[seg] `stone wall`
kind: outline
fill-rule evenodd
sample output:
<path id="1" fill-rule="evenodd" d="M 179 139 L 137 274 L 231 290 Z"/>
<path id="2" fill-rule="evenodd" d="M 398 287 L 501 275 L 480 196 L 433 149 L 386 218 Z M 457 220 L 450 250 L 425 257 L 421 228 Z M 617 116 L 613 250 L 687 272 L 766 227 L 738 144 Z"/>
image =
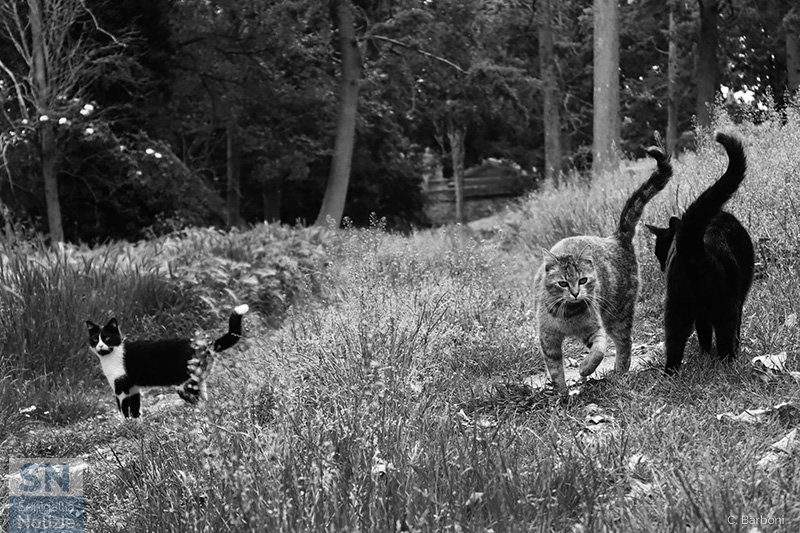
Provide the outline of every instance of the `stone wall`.
<path id="1" fill-rule="evenodd" d="M 514 204 L 516 198 L 510 197 L 494 197 L 490 198 L 482 198 L 466 199 L 464 205 L 465 223 L 489 216 L 495 213 L 502 211 L 508 206 Z M 455 204 L 451 201 L 443 201 L 439 200 L 426 203 L 424 211 L 431 223 L 436 226 L 455 222 Z"/>

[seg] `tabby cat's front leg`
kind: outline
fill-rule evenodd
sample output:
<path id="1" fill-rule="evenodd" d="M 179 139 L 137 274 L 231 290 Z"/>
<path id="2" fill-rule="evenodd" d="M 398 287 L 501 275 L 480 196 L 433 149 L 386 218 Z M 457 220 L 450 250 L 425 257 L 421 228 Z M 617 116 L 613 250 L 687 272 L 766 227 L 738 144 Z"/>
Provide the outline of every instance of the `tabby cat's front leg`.
<path id="1" fill-rule="evenodd" d="M 562 396 L 567 396 L 567 390 L 564 371 L 562 346 L 564 338 L 563 334 L 559 332 L 544 330 L 540 332 L 540 342 L 548 372 L 553 383 L 555 392 Z"/>
<path id="2" fill-rule="evenodd" d="M 605 332 L 601 326 L 584 340 L 585 345 L 591 350 L 582 361 L 579 368 L 579 372 L 582 377 L 586 377 L 592 374 L 601 363 L 606 354 L 607 344 L 607 338 Z"/>

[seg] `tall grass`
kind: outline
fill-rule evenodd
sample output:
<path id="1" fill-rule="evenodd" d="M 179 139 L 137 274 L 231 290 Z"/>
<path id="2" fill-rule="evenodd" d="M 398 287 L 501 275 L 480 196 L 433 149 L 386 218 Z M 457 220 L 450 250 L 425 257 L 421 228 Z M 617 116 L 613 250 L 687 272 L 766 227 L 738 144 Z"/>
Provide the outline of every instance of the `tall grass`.
<path id="1" fill-rule="evenodd" d="M 302 299 L 302 305 L 280 307 L 285 314 L 278 330 L 248 338 L 244 349 L 211 376 L 209 401 L 195 408 L 147 416 L 114 445 L 114 458 L 97 460 L 95 479 L 86 488 L 89 527 L 99 531 L 663 531 L 748 531 L 741 517 L 780 516 L 787 531 L 800 527 L 796 460 L 767 472 L 755 464 L 797 421 L 775 419 L 753 427 L 718 420 L 714 414 L 773 405 L 798 396 L 796 382 L 780 379 L 766 385 L 749 371 L 747 356 L 797 349 L 796 286 L 797 212 L 785 212 L 797 196 L 790 182 L 800 156 L 798 118 L 790 114 L 785 124 L 776 118 L 760 124 L 717 124 L 744 136 L 751 172 L 730 208 L 771 253 L 746 305 L 744 356 L 733 365 L 721 365 L 690 350 L 680 377 L 665 377 L 655 369 L 588 384 L 565 406 L 525 386 L 523 379 L 544 369 L 535 338 L 532 280 L 540 250 L 568 234 L 610 234 L 626 197 L 653 169 L 650 160 L 631 166 L 631 170 L 531 196 L 501 235 L 483 240 L 455 227 L 398 237 L 377 229 L 345 231 L 332 235 L 259 227 L 244 235 L 197 229 L 151 243 L 133 244 L 123 257 L 146 257 L 159 264 L 158 273 L 222 309 L 243 295 L 258 300 L 263 279 L 273 279 L 277 291 L 319 291 L 319 299 Z M 704 136 L 698 153 L 681 156 L 671 185 L 646 208 L 645 221 L 663 225 L 724 171 L 724 151 Z M 652 342 L 661 339 L 662 276 L 652 254 L 652 238 L 643 231 L 636 237 L 643 277 L 634 342 Z M 92 256 L 99 251 L 74 250 L 72 258 Z M 275 249 L 295 250 L 287 263 Z M 578 347 L 568 345 L 568 355 L 580 355 Z"/>
<path id="2" fill-rule="evenodd" d="M 0 244 L 0 398 L 7 400 L 0 412 L 0 440 L 29 418 L 65 424 L 93 416 L 102 408 L 95 396 L 85 393 L 102 384 L 98 362 L 87 350 L 86 319 L 102 323 L 116 315 L 124 333 L 132 339 L 191 335 L 198 327 L 220 329 L 232 306 L 245 302 L 269 317 L 278 317 L 293 303 L 318 289 L 319 271 L 324 260 L 324 232 L 265 225 L 231 233 L 210 229 L 190 229 L 155 240 L 136 243 L 114 243 L 93 248 L 65 244 L 56 250 L 39 241 L 14 239 Z M 19 409 L 36 408 L 22 416 Z"/>
<path id="3" fill-rule="evenodd" d="M 281 329 L 268 339 L 250 339 L 247 371 L 217 375 L 210 403 L 188 415 L 169 436 L 147 425 L 133 467 L 125 466 L 111 491 L 130 504 L 117 530 L 268 531 L 347 530 L 372 531 L 616 531 L 749 530 L 740 517 L 762 514 L 782 517 L 788 529 L 800 525 L 800 507 L 786 495 L 800 490 L 793 462 L 769 474 L 758 470 L 754 463 L 788 428 L 778 419 L 755 428 L 719 422 L 713 414 L 769 405 L 797 397 L 796 385 L 784 380 L 766 386 L 748 372 L 745 357 L 729 367 L 690 354 L 682 376 L 670 379 L 650 370 L 608 382 L 590 384 L 565 407 L 523 386 L 523 378 L 544 368 L 534 341 L 532 280 L 540 248 L 570 234 L 610 234 L 626 197 L 652 171 L 651 161 L 634 165 L 631 171 L 597 177 L 591 185 L 572 185 L 529 198 L 500 237 L 481 240 L 455 228 L 398 237 L 374 230 L 340 232 L 328 246 L 330 265 L 321 285 L 324 301 L 290 309 Z M 769 236 L 773 254 L 746 307 L 745 355 L 796 349 L 796 326 L 785 321 L 800 293 L 785 279 L 797 270 L 791 252 L 798 227 L 797 213 L 780 211 L 795 201 L 797 191 L 786 185 L 800 156 L 796 117 L 785 124 L 776 119 L 757 126 L 718 124 L 743 135 L 752 171 L 730 208 L 758 239 Z M 724 171 L 725 152 L 704 136 L 698 153 L 681 156 L 672 183 L 646 210 L 645 221 L 663 225 Z M 637 238 L 643 281 L 635 336 L 638 342 L 659 339 L 663 282 L 651 252 L 652 239 L 642 231 Z M 600 430 L 589 428 L 598 411 L 606 417 Z M 96 524 L 112 531 L 114 523 L 96 514 Z M 108 498 L 98 490 L 94 504 L 101 509 Z"/>

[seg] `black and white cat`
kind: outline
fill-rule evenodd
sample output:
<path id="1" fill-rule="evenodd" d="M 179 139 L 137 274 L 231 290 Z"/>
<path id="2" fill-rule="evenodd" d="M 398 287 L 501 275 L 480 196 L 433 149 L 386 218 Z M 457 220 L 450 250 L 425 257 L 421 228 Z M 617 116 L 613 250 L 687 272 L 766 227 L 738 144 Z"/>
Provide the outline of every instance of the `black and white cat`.
<path id="1" fill-rule="evenodd" d="M 100 359 L 102 370 L 115 395 L 118 408 L 125 418 L 138 418 L 140 414 L 140 388 L 154 386 L 178 386 L 190 382 L 189 389 L 198 393 L 203 384 L 195 372 L 198 358 L 207 359 L 197 351 L 202 345 L 190 339 L 178 338 L 156 340 L 128 341 L 122 336 L 116 318 L 111 318 L 103 328 L 91 321 L 87 321 L 90 348 Z M 228 332 L 213 342 L 211 349 L 215 353 L 226 349 L 237 343 L 242 334 L 242 317 L 250 308 L 245 304 L 236 307 L 230 316 Z M 187 395 L 179 390 L 180 396 L 191 403 L 197 402 L 198 395 L 194 394 Z"/>

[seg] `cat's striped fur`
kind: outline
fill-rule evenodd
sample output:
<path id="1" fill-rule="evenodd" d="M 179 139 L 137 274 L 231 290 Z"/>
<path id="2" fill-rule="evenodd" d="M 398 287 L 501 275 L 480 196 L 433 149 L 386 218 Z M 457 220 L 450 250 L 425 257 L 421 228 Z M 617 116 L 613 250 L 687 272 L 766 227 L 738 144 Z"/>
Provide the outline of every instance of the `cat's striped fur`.
<path id="1" fill-rule="evenodd" d="M 555 389 L 560 394 L 566 394 L 563 360 L 562 345 L 566 337 L 577 337 L 591 350 L 580 365 L 581 376 L 588 376 L 597 368 L 606 353 L 607 335 L 614 342 L 616 349 L 615 371 L 622 373 L 630 367 L 631 332 L 639 284 L 639 270 L 633 242 L 636 226 L 642 215 L 646 204 L 665 187 L 673 173 L 669 157 L 661 148 L 651 147 L 646 152 L 657 161 L 657 167 L 648 180 L 629 197 L 622 210 L 616 231 L 609 237 L 587 236 L 568 237 L 558 242 L 549 251 L 544 249 L 544 256 L 534 281 L 537 293 L 537 313 L 540 343 L 548 370 Z"/>

